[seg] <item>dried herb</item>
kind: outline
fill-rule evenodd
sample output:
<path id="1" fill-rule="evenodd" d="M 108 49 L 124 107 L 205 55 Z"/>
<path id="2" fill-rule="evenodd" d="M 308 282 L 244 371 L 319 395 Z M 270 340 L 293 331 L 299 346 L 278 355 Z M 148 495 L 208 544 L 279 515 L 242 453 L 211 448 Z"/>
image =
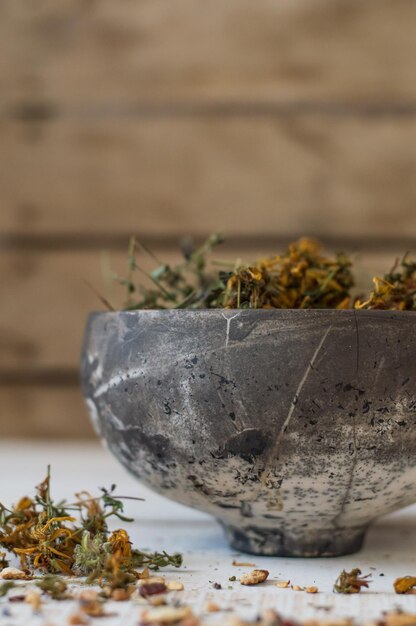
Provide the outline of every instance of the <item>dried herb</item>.
<path id="1" fill-rule="evenodd" d="M 397 594 L 409 594 L 416 593 L 416 577 L 410 576 L 404 576 L 406 577 L 397 578 L 394 583 L 394 589 Z"/>
<path id="2" fill-rule="evenodd" d="M 157 570 L 164 567 L 172 566 L 177 568 L 181 567 L 183 560 L 181 553 L 175 553 L 171 555 L 164 551 L 159 553 L 160 552 L 147 553 L 133 548 L 132 553 L 132 559 L 133 567 L 137 568 L 146 567 L 152 570 Z"/>
<path id="3" fill-rule="evenodd" d="M 76 574 L 88 576 L 102 571 L 105 565 L 107 557 L 111 554 L 111 547 L 109 543 L 105 541 L 103 535 L 98 532 L 93 538 L 90 531 L 85 530 L 82 536 L 81 543 L 75 547 L 74 552 L 75 561 L 73 567 L 73 569 Z"/>
<path id="4" fill-rule="evenodd" d="M 215 246 L 223 241 L 220 235 L 214 234 L 196 249 L 189 240 L 182 245 L 183 261 L 173 266 L 160 262 L 153 253 L 132 239 L 129 248 L 129 267 L 127 278 L 115 277 L 127 290 L 125 310 L 180 308 L 194 309 L 203 308 L 221 308 L 336 309 L 356 308 L 361 309 L 416 310 L 416 260 L 410 260 L 408 254 L 386 274 L 373 279 L 374 288 L 368 298 L 352 298 L 351 291 L 354 285 L 351 262 L 347 255 L 339 253 L 331 257 L 323 255 L 319 243 L 306 237 L 290 244 L 285 251 L 270 257 L 248 262 L 223 263 L 209 260 L 209 256 Z M 156 268 L 150 272 L 145 271 L 136 261 L 139 252 L 143 252 L 157 262 Z M 146 278 L 150 287 L 135 279 L 137 271 Z"/>
<path id="5" fill-rule="evenodd" d="M 362 302 L 358 300 L 354 305 L 357 309 L 402 310 L 416 310 L 416 260 L 412 261 L 408 260 L 408 254 L 406 254 L 401 261 L 397 260 L 390 272 L 381 277 L 373 278 L 374 288 L 368 299 Z"/>
<path id="6" fill-rule="evenodd" d="M 363 587 L 368 588 L 369 586 L 369 581 L 367 579 L 372 575 L 361 576 L 361 569 L 355 568 L 349 572 L 343 570 L 338 577 L 334 585 L 334 591 L 338 593 L 347 594 L 359 593 Z"/>
<path id="7" fill-rule="evenodd" d="M 107 525 L 108 518 L 116 518 L 126 522 L 133 521 L 124 515 L 124 505 L 120 496 L 115 495 L 115 484 L 109 490 L 102 488 L 99 496 L 93 497 L 87 492 L 78 493 L 76 501 L 70 504 L 63 501 L 55 503 L 50 494 L 50 468 L 45 479 L 36 489 L 36 496 L 32 499 L 25 496 L 11 509 L 0 503 L 0 545 L 10 554 L 14 554 L 20 558 L 22 568 L 30 567 L 34 570 L 38 569 L 48 574 L 80 574 L 88 576 L 90 580 L 107 580 L 111 585 L 122 579 L 137 576 L 132 571 L 137 567 L 146 566 L 155 569 L 169 565 L 180 567 L 183 558 L 179 554 L 170 555 L 166 552 L 149 554 L 133 549 L 127 532 L 122 529 L 110 532 Z M 55 577 L 43 579 L 44 584 L 52 588 L 55 583 Z"/>
<path id="8" fill-rule="evenodd" d="M 281 309 L 302 308 L 347 308 L 351 305 L 350 290 L 354 283 L 349 258 L 340 253 L 333 258 L 323 256 L 318 243 L 306 238 L 291 244 L 284 254 L 260 260 L 249 265 L 239 265 L 228 277 L 225 291 L 217 301 L 218 305 L 227 308 L 277 308 Z"/>
<path id="9" fill-rule="evenodd" d="M 109 556 L 104 568 L 100 575 L 100 580 L 105 579 L 104 592 L 107 597 L 111 597 L 114 590 L 119 589 L 127 590 L 132 593 L 135 588 L 135 584 L 137 580 L 137 576 L 135 572 L 125 565 L 123 557 L 119 551 Z"/>
<path id="10" fill-rule="evenodd" d="M 176 266 L 161 264 L 150 274 L 143 271 L 136 261 L 137 243 L 132 239 L 129 250 L 129 272 L 127 278 L 117 280 L 127 287 L 126 309 L 200 308 L 347 308 L 351 306 L 350 290 L 354 283 L 350 268 L 351 264 L 347 256 L 339 254 L 332 258 L 322 256 L 318 242 L 304 238 L 294 243 L 282 254 L 249 263 L 235 262 L 230 269 L 216 270 L 208 262 L 208 256 L 214 246 L 223 241 L 219 235 L 213 235 L 196 250 L 188 243 L 184 251 L 184 261 Z M 136 284 L 133 279 L 135 270 L 143 272 L 155 287 L 149 288 Z"/>
<path id="11" fill-rule="evenodd" d="M 137 243 L 135 237 L 131 239 L 129 247 L 129 270 L 126 278 L 115 277 L 118 282 L 127 288 L 126 310 L 143 309 L 188 308 L 203 308 L 207 306 L 212 293 L 224 287 L 223 283 L 209 273 L 208 269 L 207 258 L 213 247 L 222 242 L 222 236 L 215 234 L 209 237 L 201 246 L 194 248 L 191 242 L 185 241 L 183 247 L 183 262 L 175 266 L 162 263 L 148 250 L 144 246 Z M 140 248 L 157 262 L 158 266 L 150 273 L 145 271 L 137 262 L 137 253 Z M 137 271 L 144 275 L 152 285 L 151 289 L 133 280 Z"/>
<path id="12" fill-rule="evenodd" d="M 35 583 L 41 590 L 52 598 L 56 600 L 64 600 L 72 598 L 71 594 L 68 593 L 67 589 L 67 585 L 65 581 L 61 577 L 56 575 L 46 574 L 40 580 Z"/>

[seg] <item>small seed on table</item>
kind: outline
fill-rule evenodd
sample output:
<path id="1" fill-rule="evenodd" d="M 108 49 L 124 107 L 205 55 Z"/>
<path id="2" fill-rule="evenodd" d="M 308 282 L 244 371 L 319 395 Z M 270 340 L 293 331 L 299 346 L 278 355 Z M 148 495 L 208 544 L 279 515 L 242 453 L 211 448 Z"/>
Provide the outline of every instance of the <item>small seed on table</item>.
<path id="1" fill-rule="evenodd" d="M 276 582 L 275 585 L 276 586 L 280 588 L 288 588 L 290 584 L 290 581 L 278 581 L 280 582 Z"/>

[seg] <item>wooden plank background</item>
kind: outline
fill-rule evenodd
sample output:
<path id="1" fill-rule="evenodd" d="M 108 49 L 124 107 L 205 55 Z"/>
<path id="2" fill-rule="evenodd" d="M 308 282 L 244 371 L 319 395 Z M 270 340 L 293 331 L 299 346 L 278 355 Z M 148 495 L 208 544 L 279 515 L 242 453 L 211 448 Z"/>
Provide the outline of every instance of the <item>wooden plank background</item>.
<path id="1" fill-rule="evenodd" d="M 229 238 L 220 258 L 249 257 L 271 253 L 302 233 L 321 237 L 329 249 L 343 249 L 356 255 L 359 288 L 368 287 L 371 274 L 385 271 L 396 256 L 409 249 L 416 251 L 416 37 L 416 3 L 412 0 L 257 0 L 211 0 L 117 0 L 42 0 L 35 5 L 29 0 L 4 0 L 0 5 L 0 252 L 0 434 L 4 436 L 91 436 L 91 430 L 78 386 L 77 370 L 83 328 L 87 312 L 100 306 L 88 283 L 120 306 L 122 294 L 108 278 L 108 265 L 123 273 L 129 234 L 135 234 L 165 260 L 176 259 L 175 245 L 183 234 L 201 238 L 219 229 Z"/>

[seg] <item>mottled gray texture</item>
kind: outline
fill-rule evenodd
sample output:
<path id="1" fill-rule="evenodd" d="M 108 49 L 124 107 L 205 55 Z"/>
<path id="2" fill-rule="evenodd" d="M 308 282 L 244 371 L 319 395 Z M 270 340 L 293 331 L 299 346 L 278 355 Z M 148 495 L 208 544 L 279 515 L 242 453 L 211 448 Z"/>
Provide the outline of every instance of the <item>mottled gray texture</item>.
<path id="1" fill-rule="evenodd" d="M 215 515 L 225 527 L 228 538 L 235 548 L 259 554 L 304 556 L 339 555 L 358 550 L 368 525 L 378 516 L 416 501 L 416 312 L 309 310 L 195 310 L 92 313 L 87 326 L 82 361 L 83 389 L 95 427 L 118 459 L 142 481 L 165 496 Z"/>

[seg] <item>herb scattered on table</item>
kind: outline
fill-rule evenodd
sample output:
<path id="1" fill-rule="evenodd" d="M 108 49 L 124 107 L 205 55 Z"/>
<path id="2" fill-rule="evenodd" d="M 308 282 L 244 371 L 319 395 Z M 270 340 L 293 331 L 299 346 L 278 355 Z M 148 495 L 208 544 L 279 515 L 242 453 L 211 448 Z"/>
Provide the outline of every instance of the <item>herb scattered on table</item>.
<path id="1" fill-rule="evenodd" d="M 412 576 L 404 576 L 406 577 L 397 578 L 394 582 L 394 589 L 397 594 L 412 594 L 416 593 L 416 577 Z"/>
<path id="2" fill-rule="evenodd" d="M 48 467 L 47 476 L 37 488 L 35 498 L 23 497 L 11 509 L 0 503 L 0 545 L 8 555 L 19 557 L 22 570 L 16 578 L 29 578 L 27 567 L 33 572 L 39 571 L 45 574 L 86 575 L 89 582 L 96 580 L 101 583 L 105 580 L 110 589 L 127 588 L 130 583 L 138 578 L 137 568 L 157 569 L 167 566 L 179 567 L 183 561 L 180 554 L 171 555 L 166 552 L 147 553 L 132 547 L 128 533 L 123 528 L 110 532 L 107 523 L 111 517 L 126 522 L 133 521 L 124 515 L 123 497 L 115 495 L 115 484 L 109 490 L 101 488 L 101 494 L 95 498 L 86 492 L 76 493 L 76 501 L 70 504 L 65 501 L 55 502 L 50 495 L 50 471 Z M 44 577 L 41 583 L 50 594 L 61 593 L 58 588 L 63 585 L 54 578 Z M 3 568 L 1 574 L 5 579 L 8 571 Z"/>
<path id="3" fill-rule="evenodd" d="M 269 573 L 267 570 L 263 570 L 255 569 L 248 573 L 243 574 L 240 578 L 240 584 L 249 586 L 261 584 L 261 583 L 265 582 L 269 575 Z"/>
<path id="4" fill-rule="evenodd" d="M 361 576 L 362 573 L 360 569 L 355 568 L 349 572 L 343 570 L 338 577 L 334 585 L 334 592 L 344 594 L 348 594 L 359 593 L 362 588 L 369 588 L 369 582 L 368 578 L 372 575 Z"/>

